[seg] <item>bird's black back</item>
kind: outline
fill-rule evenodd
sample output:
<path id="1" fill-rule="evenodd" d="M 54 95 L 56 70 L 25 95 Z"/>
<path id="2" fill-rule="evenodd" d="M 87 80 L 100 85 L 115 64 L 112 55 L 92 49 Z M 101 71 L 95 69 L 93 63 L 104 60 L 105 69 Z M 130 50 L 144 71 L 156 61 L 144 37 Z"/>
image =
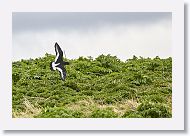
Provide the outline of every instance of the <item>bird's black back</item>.
<path id="1" fill-rule="evenodd" d="M 63 52 L 61 48 L 60 47 L 56 41 L 55 46 L 56 57 L 59 53 L 59 55 L 58 58 L 55 63 L 59 63 L 64 66 L 65 65 L 69 65 L 69 62 L 67 62 L 63 61 Z"/>

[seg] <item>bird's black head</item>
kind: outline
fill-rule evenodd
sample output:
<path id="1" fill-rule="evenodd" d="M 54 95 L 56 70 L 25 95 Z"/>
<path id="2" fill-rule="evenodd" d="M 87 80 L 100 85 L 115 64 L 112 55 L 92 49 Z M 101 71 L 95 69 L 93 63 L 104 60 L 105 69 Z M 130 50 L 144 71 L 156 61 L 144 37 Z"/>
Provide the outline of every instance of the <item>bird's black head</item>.
<path id="1" fill-rule="evenodd" d="M 64 65 L 69 65 L 71 63 L 67 62 L 64 62 Z"/>

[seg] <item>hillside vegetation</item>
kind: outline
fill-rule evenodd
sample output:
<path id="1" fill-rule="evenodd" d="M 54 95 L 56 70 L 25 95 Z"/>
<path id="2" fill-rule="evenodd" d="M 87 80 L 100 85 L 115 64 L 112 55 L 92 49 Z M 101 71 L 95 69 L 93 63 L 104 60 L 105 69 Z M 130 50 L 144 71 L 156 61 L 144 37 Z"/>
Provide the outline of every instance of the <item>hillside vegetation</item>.
<path id="1" fill-rule="evenodd" d="M 45 57 L 41 58 L 17 61 L 12 63 L 12 99 L 13 117 L 18 118 L 30 117 L 35 118 L 168 118 L 172 117 L 172 58 L 162 59 L 158 57 L 153 59 L 149 58 L 135 57 L 124 62 L 120 60 L 115 56 L 107 55 L 101 55 L 94 59 L 91 57 L 79 57 L 78 59 L 68 60 L 71 65 L 66 66 L 67 72 L 67 77 L 65 81 L 62 81 L 58 71 L 50 71 L 50 62 L 55 60 L 55 55 L 46 54 Z"/>

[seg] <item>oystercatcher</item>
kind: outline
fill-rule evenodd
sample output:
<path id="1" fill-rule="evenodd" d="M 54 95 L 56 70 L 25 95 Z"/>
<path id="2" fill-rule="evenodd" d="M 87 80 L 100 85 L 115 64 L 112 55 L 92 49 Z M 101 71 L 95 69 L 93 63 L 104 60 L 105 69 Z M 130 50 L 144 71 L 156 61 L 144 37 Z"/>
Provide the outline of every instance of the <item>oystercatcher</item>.
<path id="1" fill-rule="evenodd" d="M 57 42 L 55 44 L 55 48 L 56 56 L 55 61 L 50 63 L 50 69 L 53 71 L 58 70 L 60 74 L 62 80 L 65 80 L 66 76 L 66 72 L 65 65 L 69 65 L 69 62 L 67 62 L 63 61 L 63 52 Z"/>

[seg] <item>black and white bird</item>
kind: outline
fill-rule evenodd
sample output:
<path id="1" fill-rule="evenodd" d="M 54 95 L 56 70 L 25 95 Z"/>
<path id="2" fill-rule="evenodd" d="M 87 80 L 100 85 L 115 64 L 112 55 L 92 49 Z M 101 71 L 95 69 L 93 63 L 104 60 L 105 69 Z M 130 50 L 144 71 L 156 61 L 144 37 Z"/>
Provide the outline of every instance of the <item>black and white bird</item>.
<path id="1" fill-rule="evenodd" d="M 62 80 L 65 80 L 66 76 L 66 72 L 65 65 L 69 65 L 69 62 L 67 62 L 63 61 L 63 52 L 57 42 L 55 44 L 55 48 L 56 56 L 55 61 L 50 63 L 50 69 L 53 71 L 58 70 L 60 74 Z"/>

